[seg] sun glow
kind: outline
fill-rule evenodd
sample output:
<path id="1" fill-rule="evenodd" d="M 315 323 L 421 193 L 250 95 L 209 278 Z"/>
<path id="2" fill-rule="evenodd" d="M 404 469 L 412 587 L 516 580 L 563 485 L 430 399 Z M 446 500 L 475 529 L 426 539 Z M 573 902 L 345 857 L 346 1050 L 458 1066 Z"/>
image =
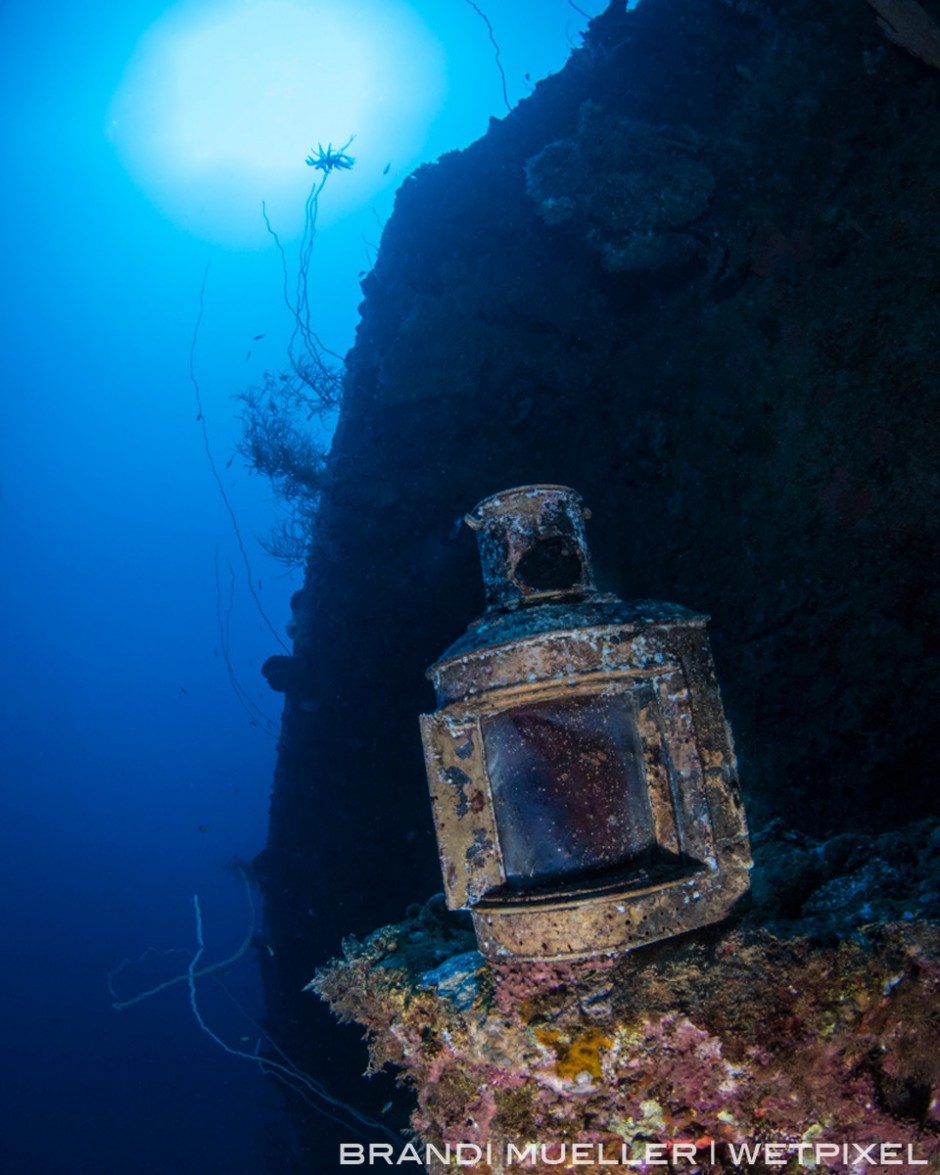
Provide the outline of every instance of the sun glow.
<path id="1" fill-rule="evenodd" d="M 322 212 L 328 217 L 365 203 L 388 181 L 383 172 L 390 161 L 398 173 L 414 164 L 430 123 L 444 96 L 443 52 L 413 11 L 397 0 L 233 0 L 209 3 L 193 1 L 175 6 L 147 32 L 127 70 L 109 112 L 109 132 L 131 176 L 168 215 L 192 232 L 232 244 L 263 240 L 261 201 L 301 203 L 313 177 L 303 161 L 318 144 L 340 146 L 355 134 L 356 168 L 336 183 Z"/>

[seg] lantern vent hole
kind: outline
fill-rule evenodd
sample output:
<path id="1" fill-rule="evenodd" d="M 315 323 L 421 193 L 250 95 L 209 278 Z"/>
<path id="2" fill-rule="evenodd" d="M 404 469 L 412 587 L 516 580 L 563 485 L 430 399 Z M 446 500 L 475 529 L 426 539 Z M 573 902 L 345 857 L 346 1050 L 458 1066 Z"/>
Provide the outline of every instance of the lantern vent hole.
<path id="1" fill-rule="evenodd" d="M 583 585 L 584 569 L 579 548 L 575 542 L 561 535 L 556 535 L 538 541 L 521 557 L 516 567 L 516 578 L 529 589 L 537 592 L 568 591 Z"/>

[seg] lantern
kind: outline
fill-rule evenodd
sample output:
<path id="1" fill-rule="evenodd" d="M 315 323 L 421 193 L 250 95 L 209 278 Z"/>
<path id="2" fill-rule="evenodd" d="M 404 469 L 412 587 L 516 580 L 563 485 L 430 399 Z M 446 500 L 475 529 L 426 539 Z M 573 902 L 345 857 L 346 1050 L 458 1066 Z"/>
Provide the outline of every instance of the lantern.
<path id="1" fill-rule="evenodd" d="M 725 720 L 705 631 L 706 618 L 674 604 L 623 600 L 595 589 L 586 542 L 581 498 L 568 487 L 534 484 L 487 497 L 465 518 L 478 538 L 488 609 L 427 673 L 436 689 L 438 709 L 420 720 L 447 904 L 471 910 L 480 950 L 491 959 L 565 960 L 617 953 L 725 918 L 749 886 L 750 853 L 730 733 Z"/>

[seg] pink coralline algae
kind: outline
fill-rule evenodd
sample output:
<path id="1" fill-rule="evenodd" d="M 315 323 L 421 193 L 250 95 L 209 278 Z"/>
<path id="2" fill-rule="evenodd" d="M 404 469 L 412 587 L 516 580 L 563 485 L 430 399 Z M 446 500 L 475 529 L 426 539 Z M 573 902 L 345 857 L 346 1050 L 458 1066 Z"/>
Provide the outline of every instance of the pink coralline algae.
<path id="1" fill-rule="evenodd" d="M 359 1021 L 367 1030 L 371 1070 L 394 1065 L 416 1094 L 411 1143 L 432 1175 L 463 1166 L 485 1175 L 513 1172 L 703 1171 L 862 1171 L 879 1162 L 908 1174 L 940 1171 L 940 927 L 912 921 L 867 927 L 864 936 L 829 947 L 743 927 L 678 939 L 597 964 L 495 966 L 484 962 L 467 933 L 447 925 L 447 915 L 429 907 L 406 923 L 381 930 L 320 972 L 311 985 L 342 1019 Z"/>

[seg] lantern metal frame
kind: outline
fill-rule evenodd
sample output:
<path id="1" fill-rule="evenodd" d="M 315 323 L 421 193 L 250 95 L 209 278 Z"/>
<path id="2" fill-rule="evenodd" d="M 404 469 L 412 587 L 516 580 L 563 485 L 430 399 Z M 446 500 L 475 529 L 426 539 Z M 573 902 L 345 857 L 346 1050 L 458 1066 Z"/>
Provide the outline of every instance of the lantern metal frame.
<path id="1" fill-rule="evenodd" d="M 624 600 L 595 591 L 585 548 L 574 591 L 539 592 L 537 604 L 520 599 L 493 605 L 429 670 L 440 708 L 420 720 L 447 905 L 471 910 L 480 950 L 491 959 L 572 960 L 624 951 L 725 918 L 749 887 L 750 852 L 731 736 L 724 716 L 705 630 L 706 617 L 673 604 Z M 563 710 L 574 703 L 628 715 L 638 738 L 645 850 L 596 867 L 550 877 L 515 877 L 506 852 L 506 817 L 487 757 L 488 733 L 503 716 L 548 704 Z M 580 508 L 580 498 L 565 487 L 523 487 L 509 493 L 534 498 L 565 494 Z"/>

